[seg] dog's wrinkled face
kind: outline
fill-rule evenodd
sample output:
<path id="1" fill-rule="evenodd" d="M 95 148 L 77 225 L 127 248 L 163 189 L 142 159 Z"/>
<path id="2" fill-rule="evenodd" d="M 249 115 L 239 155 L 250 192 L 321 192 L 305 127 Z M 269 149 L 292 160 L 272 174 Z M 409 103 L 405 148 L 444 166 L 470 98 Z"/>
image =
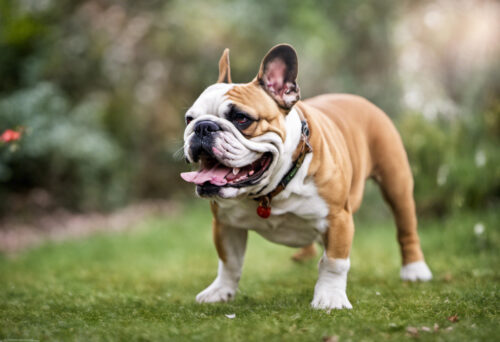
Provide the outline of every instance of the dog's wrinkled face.
<path id="1" fill-rule="evenodd" d="M 182 178 L 197 185 L 196 190 L 199 196 L 230 198 L 248 195 L 255 196 L 275 180 L 290 154 L 285 144 L 287 135 L 287 116 L 290 109 L 299 98 L 299 91 L 295 81 L 297 73 L 297 59 L 294 49 L 287 45 L 279 45 L 271 50 L 263 60 L 259 73 L 253 81 L 247 84 L 231 84 L 227 49 L 220 60 L 219 82 L 207 88 L 195 102 L 185 115 L 187 125 L 184 134 L 184 154 L 190 163 L 199 163 L 199 170 L 181 174 Z"/>

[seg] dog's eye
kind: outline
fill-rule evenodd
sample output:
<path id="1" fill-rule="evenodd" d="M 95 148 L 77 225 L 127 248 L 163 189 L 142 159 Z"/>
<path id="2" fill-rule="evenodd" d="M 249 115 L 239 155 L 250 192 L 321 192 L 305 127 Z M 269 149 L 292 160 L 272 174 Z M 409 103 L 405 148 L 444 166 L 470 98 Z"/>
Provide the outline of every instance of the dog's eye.
<path id="1" fill-rule="evenodd" d="M 249 115 L 244 112 L 233 106 L 227 115 L 227 119 L 233 123 L 239 130 L 243 130 L 249 127 L 255 120 L 256 119 L 251 118 Z"/>
<path id="2" fill-rule="evenodd" d="M 241 114 L 237 114 L 234 119 L 234 121 L 241 125 L 243 125 L 250 121 L 249 120 L 245 115 Z"/>
<path id="3" fill-rule="evenodd" d="M 186 121 L 186 125 L 188 125 L 193 119 L 194 118 L 190 116 L 186 116 L 185 121 Z"/>

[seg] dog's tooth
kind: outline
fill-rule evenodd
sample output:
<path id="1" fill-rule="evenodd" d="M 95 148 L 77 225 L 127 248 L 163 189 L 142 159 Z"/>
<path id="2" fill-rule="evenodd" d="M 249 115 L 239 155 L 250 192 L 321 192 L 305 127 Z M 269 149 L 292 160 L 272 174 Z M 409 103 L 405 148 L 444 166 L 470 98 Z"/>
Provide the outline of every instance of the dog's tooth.
<path id="1" fill-rule="evenodd" d="M 236 175 L 240 172 L 240 168 L 233 168 L 232 172 L 235 176 Z"/>

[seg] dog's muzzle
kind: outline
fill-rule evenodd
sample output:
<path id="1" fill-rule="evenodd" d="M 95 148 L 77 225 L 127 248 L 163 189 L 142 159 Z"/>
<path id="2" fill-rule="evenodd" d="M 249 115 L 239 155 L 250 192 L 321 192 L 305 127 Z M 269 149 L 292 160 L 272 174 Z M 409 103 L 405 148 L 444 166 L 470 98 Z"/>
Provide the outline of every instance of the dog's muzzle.
<path id="1" fill-rule="evenodd" d="M 200 168 L 196 171 L 181 173 L 181 177 L 186 181 L 195 184 L 199 187 L 203 187 L 209 189 L 208 193 L 215 193 L 219 187 L 233 187 L 238 188 L 256 184 L 271 164 L 273 159 L 272 152 L 264 152 L 256 153 L 245 149 L 244 145 L 239 142 L 230 132 L 224 130 L 217 122 L 209 120 L 202 120 L 194 123 L 193 132 L 190 136 L 188 146 L 188 153 L 191 161 L 196 162 L 200 162 Z M 246 163 L 240 166 L 234 166 L 234 157 L 240 157 L 236 151 L 240 151 L 254 157 Z M 233 141 L 240 146 L 231 145 L 227 140 Z"/>
<path id="2" fill-rule="evenodd" d="M 220 127 L 217 123 L 209 120 L 203 120 L 196 123 L 194 129 L 194 134 L 190 141 L 190 145 L 189 150 L 191 156 L 194 162 L 198 162 L 201 155 L 203 151 L 209 155 L 214 157 L 212 148 L 214 143 L 214 134 L 222 129 Z"/>

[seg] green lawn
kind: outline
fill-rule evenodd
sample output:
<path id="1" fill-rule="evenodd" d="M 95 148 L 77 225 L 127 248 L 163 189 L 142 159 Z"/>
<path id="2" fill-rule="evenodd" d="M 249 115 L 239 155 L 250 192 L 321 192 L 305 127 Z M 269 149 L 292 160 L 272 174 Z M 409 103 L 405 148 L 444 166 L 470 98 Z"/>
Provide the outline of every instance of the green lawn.
<path id="1" fill-rule="evenodd" d="M 79 341 L 110 340 L 133 341 L 166 340 L 235 341 L 321 341 L 324 336 L 339 336 L 339 341 L 410 340 L 417 338 L 407 333 L 407 327 L 440 326 L 437 332 L 419 331 L 418 339 L 452 341 L 494 341 L 500 338 L 499 301 L 500 259 L 500 209 L 473 214 L 460 214 L 441 220 L 421 221 L 420 230 L 424 251 L 435 278 L 431 283 L 403 284 L 399 279 L 399 257 L 393 224 L 389 220 L 358 222 L 352 257 L 347 292 L 354 309 L 327 313 L 309 308 L 317 275 L 315 261 L 298 265 L 289 259 L 294 250 L 267 242 L 254 233 L 250 234 L 248 252 L 237 299 L 230 304 L 202 305 L 195 303 L 194 296 L 215 278 L 217 260 L 211 239 L 211 219 L 207 202 L 196 202 L 180 213 L 168 218 L 151 217 L 132 231 L 115 234 L 104 234 L 77 241 L 49 244 L 13 257 L 0 256 L 0 339 L 21 339 Z M 486 227 L 482 234 L 476 235 L 473 228 L 480 221 Z M 459 320 L 453 324 L 446 318 L 456 314 Z M 227 318 L 225 314 L 236 314 L 234 319 Z"/>

